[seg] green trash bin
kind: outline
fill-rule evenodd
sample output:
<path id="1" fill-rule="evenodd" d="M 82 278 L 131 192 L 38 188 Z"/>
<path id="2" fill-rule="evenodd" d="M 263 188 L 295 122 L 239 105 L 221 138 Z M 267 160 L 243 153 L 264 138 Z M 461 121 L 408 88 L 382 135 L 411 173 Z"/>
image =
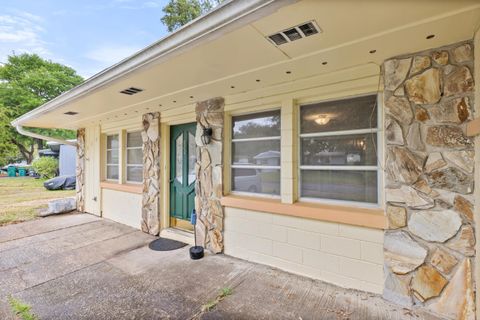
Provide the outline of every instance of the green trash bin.
<path id="1" fill-rule="evenodd" d="M 26 172 L 27 172 L 26 168 L 20 168 L 18 169 L 19 175 L 19 176 L 24 177 L 26 176 Z"/>
<path id="2" fill-rule="evenodd" d="M 16 177 L 16 167 L 14 166 L 10 166 L 7 168 L 8 176 L 11 177 Z"/>

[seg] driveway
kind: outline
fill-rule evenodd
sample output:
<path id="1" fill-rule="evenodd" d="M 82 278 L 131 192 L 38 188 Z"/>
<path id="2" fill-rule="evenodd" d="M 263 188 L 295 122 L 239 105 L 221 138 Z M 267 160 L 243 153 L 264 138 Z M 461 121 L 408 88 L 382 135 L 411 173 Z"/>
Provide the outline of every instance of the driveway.
<path id="1" fill-rule="evenodd" d="M 72 214 L 46 218 L 0 228 L 0 319 L 14 319 L 5 298 L 10 295 L 32 306 L 32 311 L 42 319 L 242 319 L 434 319 L 427 315 L 414 313 L 383 301 L 379 296 L 341 288 L 260 265 L 222 255 L 207 255 L 203 260 L 193 261 L 188 258 L 188 247 L 168 252 L 153 252 L 146 245 L 155 238 L 132 228 L 86 214 Z M 214 300 L 222 289 L 233 288 L 233 293 L 222 301 L 211 311 L 202 312 L 202 306 Z"/>

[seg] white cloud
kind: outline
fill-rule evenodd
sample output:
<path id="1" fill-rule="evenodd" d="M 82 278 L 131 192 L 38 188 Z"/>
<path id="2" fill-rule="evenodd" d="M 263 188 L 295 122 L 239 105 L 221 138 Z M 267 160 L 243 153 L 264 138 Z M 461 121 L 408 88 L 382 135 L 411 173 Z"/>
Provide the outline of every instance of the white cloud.
<path id="1" fill-rule="evenodd" d="M 104 45 L 95 49 L 90 51 L 85 56 L 90 59 L 103 64 L 107 67 L 116 63 L 120 62 L 120 61 L 138 51 L 140 48 L 135 46 L 125 45 Z"/>
<path id="2" fill-rule="evenodd" d="M 114 0 L 109 4 L 112 6 L 117 7 L 122 9 L 133 10 L 144 9 L 157 8 L 165 4 L 163 1 L 155 0 L 146 1 L 139 4 L 138 1 L 132 0 Z"/>
<path id="3" fill-rule="evenodd" d="M 40 17 L 26 12 L 16 12 L 13 14 L 8 14 L 0 15 L 0 62 L 4 62 L 7 60 L 7 56 L 13 53 L 35 53 L 44 56 L 49 56 L 50 54 L 49 50 L 47 49 L 46 42 L 42 40 L 41 34 L 45 31 L 43 27 L 44 20 Z"/>
<path id="4" fill-rule="evenodd" d="M 160 4 L 157 2 L 151 1 L 147 1 L 149 2 L 144 2 L 142 5 L 142 7 L 147 8 L 155 8 L 160 7 Z"/>

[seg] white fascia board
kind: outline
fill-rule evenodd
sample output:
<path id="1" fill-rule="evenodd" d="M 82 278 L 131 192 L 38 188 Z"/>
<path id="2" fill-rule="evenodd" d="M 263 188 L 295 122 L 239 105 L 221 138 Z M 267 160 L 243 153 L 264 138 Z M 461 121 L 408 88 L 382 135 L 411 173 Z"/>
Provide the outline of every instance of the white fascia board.
<path id="1" fill-rule="evenodd" d="M 284 6 L 299 1 L 297 0 L 230 0 L 220 5 L 212 11 L 196 19 L 174 32 L 129 57 L 89 78 L 79 85 L 31 111 L 14 120 L 10 123 L 16 127 L 27 120 L 32 119 L 62 106 L 105 85 L 154 61 L 167 58 L 174 53 L 180 52 L 210 39 L 220 36 L 226 32 L 244 25 L 260 17 L 265 16 Z"/>

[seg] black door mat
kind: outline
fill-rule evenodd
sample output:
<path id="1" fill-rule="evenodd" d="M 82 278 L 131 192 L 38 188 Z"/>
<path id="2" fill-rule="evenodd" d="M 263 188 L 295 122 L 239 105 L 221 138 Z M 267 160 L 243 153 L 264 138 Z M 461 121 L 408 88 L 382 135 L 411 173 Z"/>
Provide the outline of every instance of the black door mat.
<path id="1" fill-rule="evenodd" d="M 164 238 L 160 238 L 153 241 L 149 243 L 149 248 L 155 251 L 169 251 L 179 249 L 187 245 L 188 244 L 178 241 Z"/>

